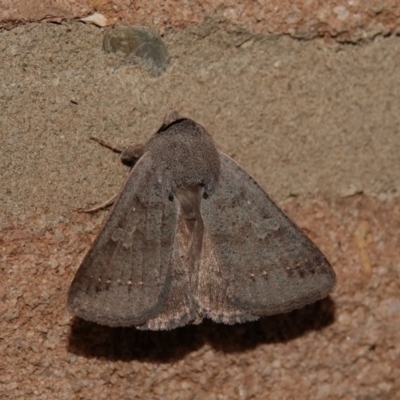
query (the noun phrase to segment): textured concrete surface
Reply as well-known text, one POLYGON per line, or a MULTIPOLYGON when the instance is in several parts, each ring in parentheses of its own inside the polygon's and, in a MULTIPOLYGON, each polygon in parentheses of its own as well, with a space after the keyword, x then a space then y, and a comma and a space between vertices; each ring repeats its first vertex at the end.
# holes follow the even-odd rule
POLYGON ((397 399, 400 392, 400 350, 398 345, 400 326, 400 198, 400 113, 400 38, 380 38, 355 46, 298 41, 284 37, 268 37, 236 32, 227 33, 212 22, 163 36, 172 59, 168 71, 159 78, 150 77, 146 71, 101 50, 103 30, 89 25, 70 23, 61 25, 36 23, 0 33, 0 171, 0 355, 0 397, 54 399, 133 398, 288 399, 397 399), (205 125, 221 148, 241 163, 324 251, 338 274, 338 286, 329 298, 294 313, 230 327, 208 323, 162 333, 100 327, 74 318, 65 309, 66 292, 80 261, 98 232, 106 211, 91 215, 75 213, 75 208, 101 203, 117 191, 128 171, 114 154, 88 140, 90 134, 117 143, 134 143, 146 140, 169 109, 176 109, 205 125))

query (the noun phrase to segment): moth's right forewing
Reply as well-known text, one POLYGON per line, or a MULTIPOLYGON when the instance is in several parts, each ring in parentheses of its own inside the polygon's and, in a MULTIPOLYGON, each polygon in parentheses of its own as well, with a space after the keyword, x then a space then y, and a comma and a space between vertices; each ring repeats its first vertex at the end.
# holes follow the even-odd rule
POLYGON ((232 303, 237 309, 252 315, 263 316, 290 311, 323 298, 331 291, 335 284, 335 273, 326 258, 307 236, 289 219, 267 195, 251 176, 244 171, 239 165, 220 151, 221 165, 221 175, 217 189, 208 199, 203 201, 201 211, 204 221, 206 233, 210 238, 216 266, 227 286, 227 293, 232 303))
POLYGON ((81 318, 109 326, 124 326, 141 325, 159 313, 168 294, 171 279, 170 262, 177 221, 177 207, 163 192, 159 181, 155 163, 147 152, 133 168, 101 232, 84 259, 71 285, 68 297, 68 304, 71 311, 81 318))

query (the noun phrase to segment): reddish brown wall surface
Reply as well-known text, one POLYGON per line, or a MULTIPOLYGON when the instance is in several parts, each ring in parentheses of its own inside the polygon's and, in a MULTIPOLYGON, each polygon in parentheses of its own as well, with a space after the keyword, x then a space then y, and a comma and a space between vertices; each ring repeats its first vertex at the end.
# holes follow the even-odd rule
POLYGON ((378 35, 398 34, 400 21, 400 4, 397 0, 343 1, 337 0, 322 2, 316 0, 306 1, 275 0, 269 1, 238 1, 223 0, 217 1, 207 0, 185 1, 174 0, 170 1, 158 0, 153 1, 139 0, 128 1, 124 0, 109 1, 105 0, 71 0, 67 2, 60 0, 47 0, 36 2, 25 0, 4 0, 0 6, 0 20, 4 26, 12 26, 19 23, 39 21, 59 21, 68 19, 85 17, 96 12, 103 15, 108 26, 118 23, 154 26, 160 33, 170 28, 179 29, 203 22, 210 17, 227 28, 234 27, 261 34, 283 34, 303 39, 309 39, 321 36, 333 37, 341 41, 355 41, 374 37, 378 35))

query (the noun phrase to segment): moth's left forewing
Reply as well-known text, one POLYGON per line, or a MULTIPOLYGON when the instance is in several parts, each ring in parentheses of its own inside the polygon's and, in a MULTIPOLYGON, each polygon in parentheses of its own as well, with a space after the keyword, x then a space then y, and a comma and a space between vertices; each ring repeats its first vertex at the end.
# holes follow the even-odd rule
MULTIPOLYGON (((326 297, 335 285, 335 273, 326 258, 314 244, 279 208, 268 196, 249 174, 224 153, 220 152, 221 174, 216 191, 206 200, 202 201, 201 210, 205 227, 205 236, 209 242, 203 244, 209 247, 215 270, 219 273, 227 288, 226 294, 231 304, 244 315, 244 320, 249 319, 249 315, 264 316, 287 312, 326 297)), ((204 257, 208 254, 203 251, 204 257)))
POLYGON ((110 213, 100 233, 86 255, 73 280, 68 295, 68 306, 74 314, 84 319, 108 326, 127 326, 140 325, 159 314, 169 293, 172 277, 170 262, 177 220, 176 206, 165 196, 157 176, 157 167, 150 154, 146 153, 133 168, 110 213))
POLYGON ((196 288, 198 285, 199 276, 196 272, 198 268, 203 239, 203 232, 204 228, 199 209, 201 196, 199 187, 177 188, 175 192, 174 201, 177 208, 178 219, 171 251, 171 257, 169 261, 171 273, 171 282, 167 297, 165 298, 161 312, 138 329, 165 330, 173 329, 201 319, 201 312, 199 315, 196 300, 196 288))

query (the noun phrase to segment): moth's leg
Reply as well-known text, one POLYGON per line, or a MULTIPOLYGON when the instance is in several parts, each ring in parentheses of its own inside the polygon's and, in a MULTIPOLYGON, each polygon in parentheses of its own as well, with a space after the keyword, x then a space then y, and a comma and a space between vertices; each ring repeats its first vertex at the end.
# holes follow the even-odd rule
POLYGON ((101 139, 97 138, 93 136, 90 136, 90 139, 111 150, 117 153, 122 153, 124 149, 123 147, 119 146, 115 146, 112 144, 101 139))
POLYGON ((83 213, 93 213, 112 205, 117 197, 118 196, 118 192, 117 194, 113 196, 105 202, 102 204, 89 209, 77 209, 78 212, 83 213))
MULTIPOLYGON (((136 162, 140 159, 144 152, 144 146, 142 145, 128 146, 124 147, 118 146, 113 145, 101 139, 91 136, 90 139, 109 149, 117 153, 121 154, 121 160, 123 164, 131 167, 132 168, 136 162)), ((118 193, 100 205, 89 209, 77 209, 78 212, 87 213, 93 213, 112 205, 117 197, 118 193)))
POLYGON ((116 153, 121 154, 121 160, 123 164, 128 166, 133 167, 136 162, 140 159, 144 152, 144 146, 140 144, 138 145, 122 147, 123 146, 116 146, 110 143, 92 136, 91 135, 90 139, 111 150, 116 153))

